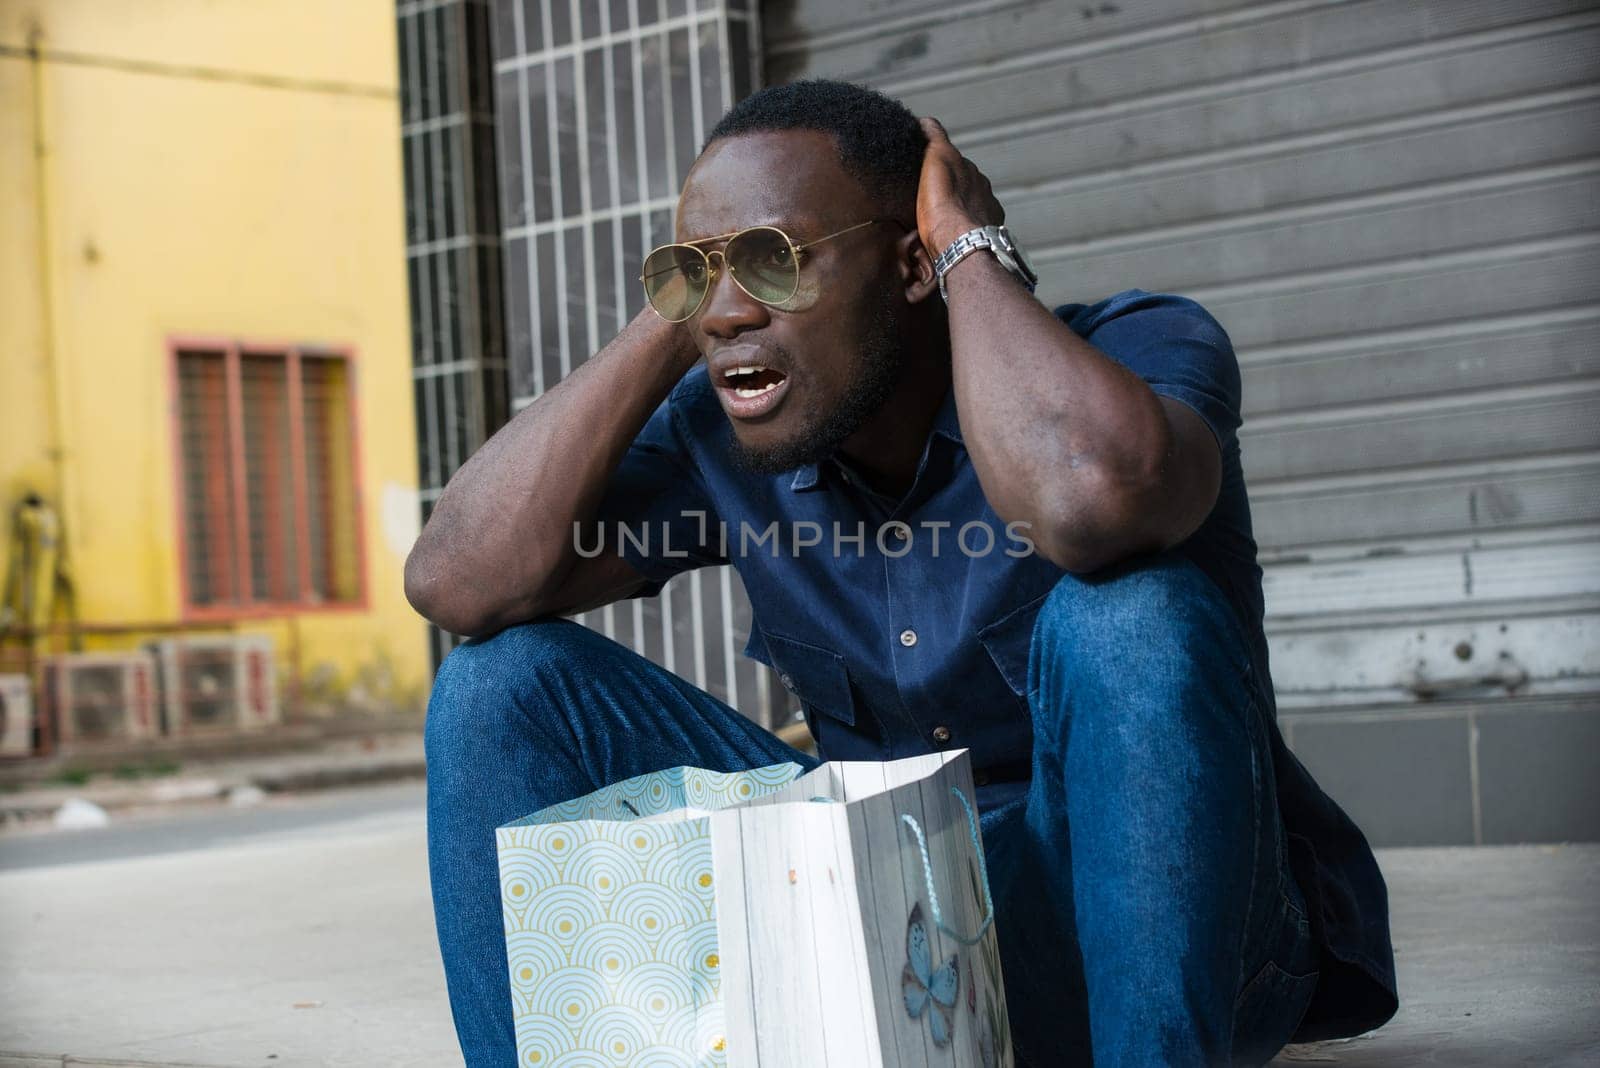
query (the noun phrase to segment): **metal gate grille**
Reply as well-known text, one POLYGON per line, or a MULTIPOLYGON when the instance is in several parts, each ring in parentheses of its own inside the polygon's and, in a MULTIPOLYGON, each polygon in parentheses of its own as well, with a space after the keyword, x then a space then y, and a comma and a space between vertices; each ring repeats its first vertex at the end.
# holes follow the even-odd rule
MULTIPOLYGON (((408 280, 421 509, 424 522, 452 473, 505 421, 507 381, 502 345, 500 230, 496 193, 493 98, 490 83, 490 14, 487 0, 401 0, 397 7, 408 280)), ((435 666, 455 643, 456 638, 432 627, 432 650, 435 666)))
MULTIPOLYGON (((644 305, 637 281, 643 250, 669 235, 677 190, 710 125, 757 82, 757 17, 749 0, 717 4, 684 0, 401 0, 399 13, 412 321, 424 518, 454 469, 504 420, 506 409, 523 407, 599 349, 644 305)), ((749 604, 734 572, 725 568, 679 576, 658 597, 614 605, 578 618, 769 725, 788 716, 767 669, 739 655, 750 622, 749 604)), ((453 639, 436 631, 435 658, 447 652, 453 639)))

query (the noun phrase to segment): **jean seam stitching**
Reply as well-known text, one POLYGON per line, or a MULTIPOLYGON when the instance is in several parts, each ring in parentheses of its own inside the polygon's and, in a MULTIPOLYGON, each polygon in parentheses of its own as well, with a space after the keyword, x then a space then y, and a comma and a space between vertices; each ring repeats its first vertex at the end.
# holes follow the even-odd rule
POLYGON ((1241 994, 1245 984, 1245 973, 1249 963, 1246 959, 1246 949, 1257 904, 1254 888, 1256 870, 1260 862, 1261 798, 1260 758, 1255 746, 1251 744, 1256 703, 1247 685, 1247 702, 1246 739, 1250 754, 1252 829, 1252 891, 1249 896, 1244 923, 1241 929, 1238 950, 1238 973, 1236 981, 1240 984, 1241 994))

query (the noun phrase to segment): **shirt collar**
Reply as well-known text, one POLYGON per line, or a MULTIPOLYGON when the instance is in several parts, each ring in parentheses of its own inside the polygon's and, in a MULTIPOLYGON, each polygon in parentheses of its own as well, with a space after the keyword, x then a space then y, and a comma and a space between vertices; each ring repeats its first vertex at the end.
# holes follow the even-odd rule
POLYGON ((818 485, 820 471, 819 464, 811 463, 802 466, 795 471, 791 484, 791 490, 798 492, 814 489, 818 485))
MULTIPOLYGON (((942 436, 958 445, 965 445, 961 434, 955 401, 953 385, 948 391, 936 415, 931 431, 932 435, 942 436)), ((801 492, 815 489, 820 483, 820 463, 810 463, 802 466, 796 470, 791 481, 791 491, 801 492)))

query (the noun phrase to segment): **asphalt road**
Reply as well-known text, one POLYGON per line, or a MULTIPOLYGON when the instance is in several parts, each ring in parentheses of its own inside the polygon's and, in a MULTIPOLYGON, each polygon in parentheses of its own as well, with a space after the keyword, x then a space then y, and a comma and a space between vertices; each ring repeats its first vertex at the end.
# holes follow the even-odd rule
POLYGON ((386 820, 413 823, 422 816, 425 786, 419 781, 293 795, 269 795, 258 805, 242 807, 213 802, 178 806, 170 805, 115 816, 107 828, 61 832, 44 825, 0 834, 0 872, 59 865, 136 858, 248 843, 256 840, 320 834, 357 821, 380 825, 386 820))

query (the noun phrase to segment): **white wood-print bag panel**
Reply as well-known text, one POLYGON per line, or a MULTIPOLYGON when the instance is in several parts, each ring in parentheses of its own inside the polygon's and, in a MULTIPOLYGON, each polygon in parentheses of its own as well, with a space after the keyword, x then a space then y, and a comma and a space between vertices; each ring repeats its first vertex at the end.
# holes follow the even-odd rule
POLYGON ((965 750, 884 763, 832 762, 762 797, 710 814, 728 1064, 740 1068, 1008 1068, 1013 1063, 998 950, 968 755, 965 750))

